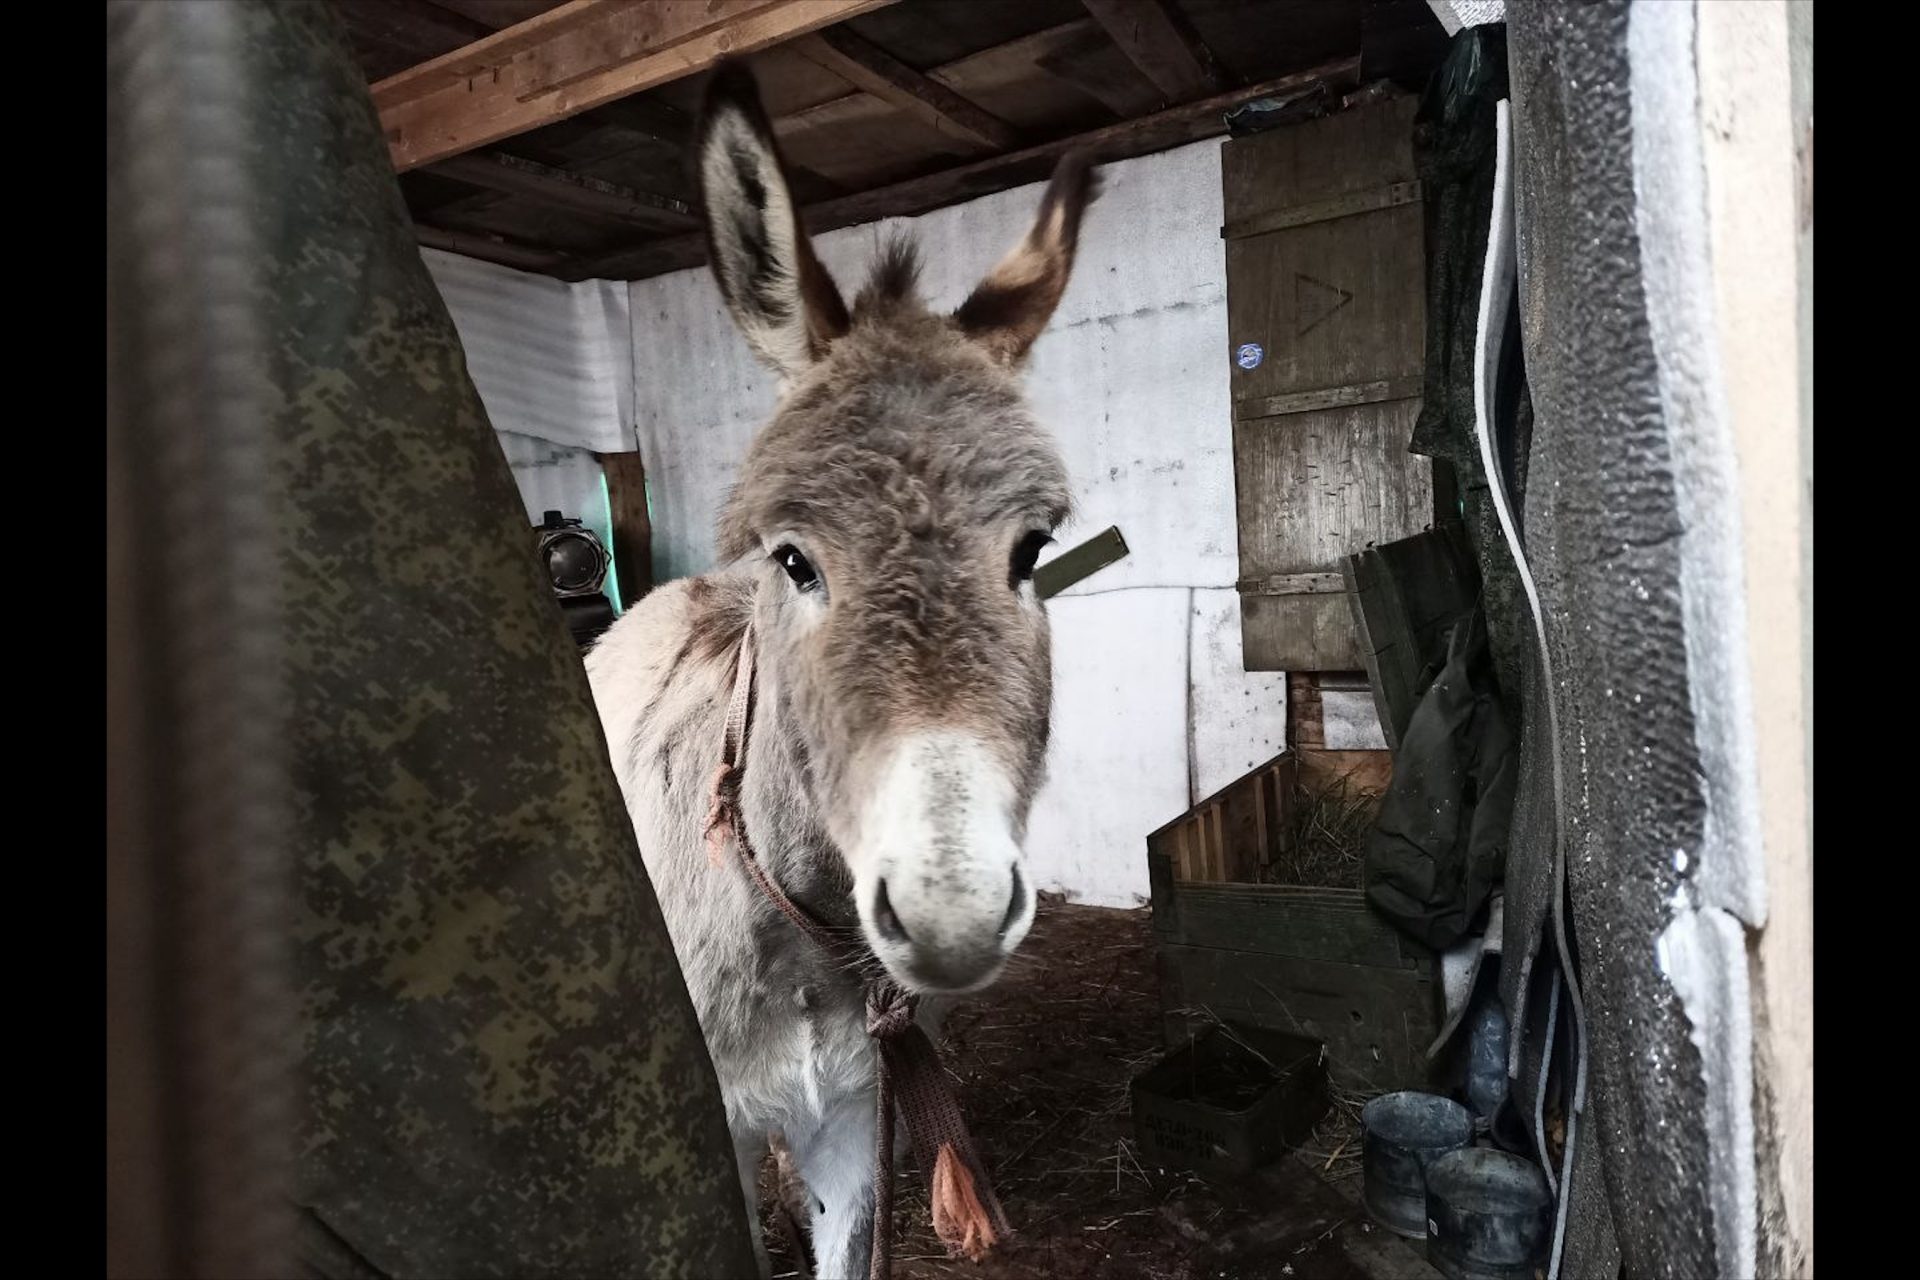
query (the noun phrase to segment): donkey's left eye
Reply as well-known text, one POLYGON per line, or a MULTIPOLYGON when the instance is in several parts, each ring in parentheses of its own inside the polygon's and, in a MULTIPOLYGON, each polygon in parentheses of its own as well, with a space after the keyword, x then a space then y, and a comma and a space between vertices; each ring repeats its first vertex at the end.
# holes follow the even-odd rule
POLYGON ((797 588, 803 591, 811 591, 819 586, 818 574, 808 560, 796 549, 790 545, 782 545, 775 550, 773 557, 797 588))
POLYGON ((1019 583, 1031 580, 1041 551, 1054 540, 1041 531, 1033 531, 1026 534, 1016 546, 1012 555, 1010 570, 1010 586, 1017 587, 1019 583))

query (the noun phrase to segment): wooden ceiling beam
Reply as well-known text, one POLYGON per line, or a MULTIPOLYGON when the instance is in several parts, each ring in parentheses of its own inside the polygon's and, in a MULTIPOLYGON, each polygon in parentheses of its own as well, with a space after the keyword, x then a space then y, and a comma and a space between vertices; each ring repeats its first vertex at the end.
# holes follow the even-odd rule
MULTIPOLYGON (((807 205, 803 211, 804 224, 814 233, 893 216, 909 216, 1046 178, 1061 155, 1083 148, 1100 164, 1162 150, 1225 133, 1224 112, 1261 97, 1285 98, 1323 84, 1335 89, 1352 88, 1358 81, 1360 58, 1349 57, 1289 75, 1235 89, 1146 116, 870 190, 807 205)), ((705 259, 704 235, 694 233, 660 238, 634 247, 579 257, 557 274, 570 281, 592 277, 639 278, 697 265, 705 259)))
MULTIPOLYGON (((414 209, 417 214, 439 222, 451 217, 467 219, 515 197, 628 221, 660 231, 680 231, 698 222, 690 203, 675 196, 634 189, 578 170, 541 163, 522 156, 496 151, 484 155, 493 167, 466 163, 482 153, 467 153, 418 170, 482 189, 414 209)), ((587 147, 571 149, 565 165, 599 165, 645 143, 638 138, 680 149, 691 139, 692 119, 673 106, 643 97, 620 99, 595 110, 590 118, 603 127, 589 135, 587 147)), ((800 165, 788 166, 797 198, 805 202, 846 194, 845 188, 800 165)))
POLYGON ((497 236, 454 231, 417 222, 414 226, 415 238, 420 245, 531 272, 556 273, 570 262, 570 256, 560 251, 525 244, 497 236))
POLYGON ((578 114, 649 88, 705 70, 725 56, 746 54, 890 4, 895 0, 575 0, 379 82, 372 91, 396 171, 403 172, 578 114))
POLYGON ((1164 94, 1140 75, 1113 75, 1100 56, 1112 52, 1114 46, 1103 30, 1090 20, 1082 20, 1079 31, 1030 61, 1036 70, 1065 84, 1104 107, 1120 120, 1153 112, 1165 104, 1164 94))
POLYGON ((1082 0, 1083 5, 1129 60, 1173 103, 1180 103, 1220 91, 1223 81, 1211 51, 1167 0, 1082 0))
POLYGON ((492 191, 529 197, 540 202, 655 230, 683 230, 698 225, 693 209, 683 200, 639 190, 499 152, 476 152, 459 155, 437 163, 429 172, 492 191))
POLYGON ((903 63, 848 28, 829 29, 791 41, 790 48, 859 89, 907 112, 945 136, 958 138, 971 151, 1004 151, 1016 149, 1022 141, 1014 127, 939 81, 903 63))

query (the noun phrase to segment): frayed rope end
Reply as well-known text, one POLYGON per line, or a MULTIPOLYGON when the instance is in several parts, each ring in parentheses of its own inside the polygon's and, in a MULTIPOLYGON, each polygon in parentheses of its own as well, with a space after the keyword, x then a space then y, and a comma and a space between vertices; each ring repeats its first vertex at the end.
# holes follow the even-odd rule
POLYGON ((999 1241, 991 1220, 978 1196, 973 1177, 951 1143, 943 1143, 939 1149, 932 1180, 932 1214, 935 1233, 951 1252, 961 1254, 976 1263, 999 1241))

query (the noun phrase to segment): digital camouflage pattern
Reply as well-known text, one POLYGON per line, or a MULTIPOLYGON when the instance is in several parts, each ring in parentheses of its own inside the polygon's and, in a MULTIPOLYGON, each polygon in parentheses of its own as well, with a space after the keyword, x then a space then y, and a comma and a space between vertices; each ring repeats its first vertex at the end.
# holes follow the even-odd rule
POLYGON ((452 323, 420 259, 365 84, 324 5, 251 3, 248 42, 275 93, 255 114, 258 213, 268 249, 277 488, 281 494, 300 862, 296 971, 302 1002, 306 1109, 297 1154, 297 1199, 305 1212, 302 1267, 318 1275, 730 1277, 757 1274, 713 1071, 615 781, 579 659, 537 566, 521 501, 469 377, 452 323))

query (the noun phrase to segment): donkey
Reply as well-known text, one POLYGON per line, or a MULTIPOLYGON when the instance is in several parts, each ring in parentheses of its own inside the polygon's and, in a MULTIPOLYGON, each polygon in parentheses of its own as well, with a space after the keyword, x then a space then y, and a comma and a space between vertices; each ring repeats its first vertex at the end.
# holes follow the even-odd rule
POLYGON ((783 381, 778 407, 751 447, 718 522, 722 571, 657 588, 604 634, 586 664, 626 802, 717 1072, 758 1245, 757 1170, 771 1134, 782 1135, 808 1191, 816 1269, 821 1278, 864 1275, 872 1223, 876 1068, 858 978, 822 955, 732 861, 714 859, 701 838, 743 636, 755 648, 754 704, 738 805, 760 866, 805 912, 866 949, 921 1003, 922 1026, 936 1023, 940 1001, 989 986, 1030 928, 1036 895, 1022 868, 1025 822, 1042 778, 1052 696, 1048 619, 1031 581, 1037 558, 1070 508, 1067 476, 1057 450, 1025 406, 1017 372, 1063 294, 1094 183, 1084 157, 1060 162, 1030 231, 953 314, 935 314, 916 296, 916 254, 900 240, 884 252, 850 311, 802 229, 752 75, 729 66, 710 85, 695 146, 712 268, 727 306, 753 350, 783 381))

